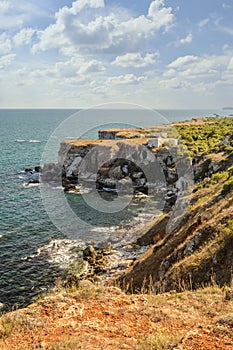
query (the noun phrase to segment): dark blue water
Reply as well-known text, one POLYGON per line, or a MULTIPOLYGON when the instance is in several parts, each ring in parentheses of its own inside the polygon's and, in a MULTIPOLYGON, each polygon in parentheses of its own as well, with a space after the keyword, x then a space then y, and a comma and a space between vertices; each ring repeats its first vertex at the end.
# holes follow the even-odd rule
MULTIPOLYGON (((1 142, 0 163, 0 300, 6 307, 10 308, 14 305, 22 306, 27 304, 32 298, 50 285, 62 272, 62 268, 57 264, 52 264, 45 258, 37 260, 24 258, 36 253, 38 247, 48 244, 52 238, 63 238, 63 234, 52 224, 43 206, 40 195, 39 187, 24 187, 23 170, 28 167, 39 165, 44 148, 50 135, 60 123, 75 112, 74 110, 0 110, 0 138, 1 142)), ((170 121, 177 121, 199 116, 207 116, 215 113, 224 114, 220 111, 168 111, 160 111, 170 121)), ((70 199, 76 201, 75 205, 82 205, 81 199, 70 199)), ((91 215, 87 210, 86 215, 84 207, 82 216, 91 215)), ((226 116, 228 111, 223 111, 226 116)), ((109 225, 106 221, 103 225, 109 225)))
POLYGON ((28 262, 20 259, 35 252, 36 248, 46 243, 49 238, 62 236, 50 221, 43 207, 40 197, 39 187, 23 188, 23 179, 20 178, 25 168, 40 164, 41 155, 47 139, 55 128, 59 125, 61 121, 72 113, 72 111, 62 110, 57 111, 35 110, 0 110, 0 132, 1 142, 0 165, 0 234, 2 237, 0 239, 0 301, 10 307, 15 303, 22 305, 26 302, 31 294, 36 294, 42 290, 51 280, 51 275, 56 276, 57 272, 48 265, 43 267, 43 261, 41 262, 42 266, 33 266, 28 262), (40 142, 15 142, 18 140, 36 140, 40 142))

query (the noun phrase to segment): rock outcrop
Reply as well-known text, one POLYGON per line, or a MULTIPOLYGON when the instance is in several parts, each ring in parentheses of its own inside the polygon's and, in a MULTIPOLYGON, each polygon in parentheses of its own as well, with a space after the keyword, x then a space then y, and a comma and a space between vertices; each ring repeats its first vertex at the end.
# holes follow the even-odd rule
POLYGON ((121 191, 132 193, 141 192, 145 194, 152 194, 159 193, 166 197, 167 208, 173 206, 177 198, 177 195, 187 188, 187 179, 183 176, 187 171, 189 164, 188 158, 178 156, 179 151, 179 147, 152 147, 149 139, 144 137, 129 139, 115 140, 112 136, 106 135, 113 138, 110 140, 75 140, 61 142, 58 158, 58 164, 52 167, 47 165, 48 169, 44 169, 43 173, 44 179, 48 179, 53 175, 54 171, 58 173, 64 187, 68 189, 70 184, 83 186, 85 188, 116 192, 121 191))

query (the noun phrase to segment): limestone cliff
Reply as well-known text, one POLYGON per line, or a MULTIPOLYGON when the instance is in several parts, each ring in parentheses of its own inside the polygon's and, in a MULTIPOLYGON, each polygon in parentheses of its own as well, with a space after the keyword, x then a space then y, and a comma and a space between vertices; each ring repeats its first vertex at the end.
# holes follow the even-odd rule
MULTIPOLYGON (((170 214, 160 217, 136 242, 141 245, 151 244, 149 250, 134 263, 119 279, 121 285, 131 291, 138 291, 142 288, 156 292, 160 292, 173 290, 180 291, 200 287, 214 282, 221 286, 232 284, 233 258, 233 198, 232 194, 233 188, 233 155, 232 134, 225 135, 232 131, 232 120, 211 120, 210 132, 213 136, 212 140, 203 140, 203 143, 212 143, 209 151, 193 155, 193 168, 196 185, 194 187, 191 202, 183 219, 175 229, 167 233, 167 224, 170 214), (216 133, 212 124, 215 123, 216 129, 224 122, 222 137, 218 135, 220 139, 214 140, 216 133)), ((207 127, 202 120, 202 124, 197 124, 199 134, 207 127)), ((192 121, 186 125, 188 130, 194 122, 192 121)), ((196 139, 198 134, 193 133, 196 139)))
POLYGON ((189 158, 182 156, 182 160, 178 153, 180 150, 178 146, 164 147, 154 147, 151 143, 151 139, 144 137, 137 138, 116 140, 72 140, 62 142, 58 157, 58 166, 62 175, 62 179, 63 185, 67 188, 70 184, 99 189, 110 189, 118 191, 139 192, 150 194, 158 193, 159 189, 166 188, 166 202, 168 207, 174 204, 178 193, 184 190, 187 186, 186 181, 183 176, 190 164, 189 158))

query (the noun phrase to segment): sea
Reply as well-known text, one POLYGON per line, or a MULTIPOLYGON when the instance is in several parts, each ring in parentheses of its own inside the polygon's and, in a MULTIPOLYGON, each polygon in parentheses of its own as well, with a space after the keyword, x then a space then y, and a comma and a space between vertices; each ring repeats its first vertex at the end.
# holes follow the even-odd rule
MULTIPOLYGON (((11 310, 19 307, 23 307, 32 302, 35 297, 49 289, 53 285, 55 280, 66 273, 67 269, 69 256, 66 256, 66 240, 72 240, 67 226, 67 232, 61 231, 51 219, 44 206, 41 196, 40 185, 27 185, 24 169, 40 165, 48 141, 54 136, 54 132, 71 116, 80 111, 73 109, 0 109, 0 143, 1 147, 0 158, 0 307, 5 310, 11 310), (58 243, 63 246, 62 255, 52 257, 51 253, 58 243)), ((82 199, 82 194, 67 194, 69 201, 73 203, 77 210, 82 213, 82 220, 86 221, 94 219, 96 227, 91 232, 87 233, 88 240, 95 242, 96 237, 100 243, 102 233, 107 232, 111 240, 111 232, 115 233, 115 226, 122 227, 130 225, 130 220, 138 216, 140 212, 140 208, 136 206, 126 215, 122 215, 116 219, 115 215, 108 216, 104 215, 94 217, 82 199)), ((224 116, 230 115, 231 111, 225 110, 171 110, 157 110, 169 123, 191 119, 197 117, 207 117, 215 115, 224 116)), ((84 124, 88 131, 88 138, 97 138, 97 130, 93 126, 98 124, 98 118, 94 124, 84 124)), ((85 236, 85 229, 78 237, 80 247, 88 242, 85 236)), ((137 113, 133 123, 143 126, 143 119, 137 120, 137 113)), ((79 256, 80 250, 73 251, 79 256)), ((63 190, 60 188, 56 188, 54 192, 63 190)), ((72 132, 66 138, 73 137, 72 132)), ((91 117, 95 119, 95 112, 91 117)))

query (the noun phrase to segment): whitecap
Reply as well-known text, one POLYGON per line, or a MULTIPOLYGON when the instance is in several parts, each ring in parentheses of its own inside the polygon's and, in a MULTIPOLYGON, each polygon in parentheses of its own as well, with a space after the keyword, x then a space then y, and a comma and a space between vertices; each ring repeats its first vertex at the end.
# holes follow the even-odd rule
POLYGON ((22 139, 18 139, 14 142, 23 143, 40 143, 41 141, 40 140, 28 139, 30 140, 22 139))
POLYGON ((100 227, 95 227, 91 228, 91 231, 94 232, 104 233, 108 232, 109 233, 116 232, 117 229, 119 229, 119 226, 104 227, 98 226, 100 227))
POLYGON ((32 187, 36 187, 39 186, 39 183, 23 183, 23 187, 28 188, 32 187))

